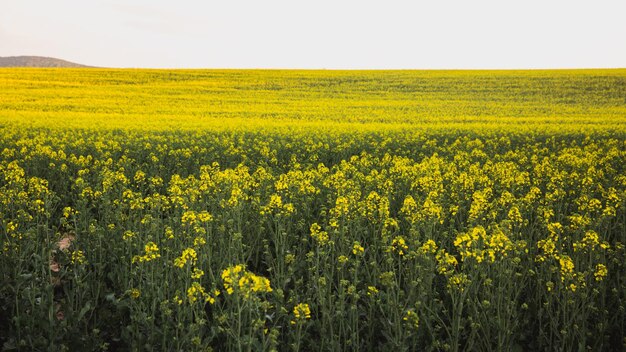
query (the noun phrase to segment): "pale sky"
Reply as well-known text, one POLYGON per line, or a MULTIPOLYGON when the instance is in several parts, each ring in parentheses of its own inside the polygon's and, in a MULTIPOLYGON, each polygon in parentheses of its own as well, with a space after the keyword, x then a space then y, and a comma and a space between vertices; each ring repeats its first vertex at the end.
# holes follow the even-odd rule
POLYGON ((364 0, 305 1, 289 0, 204 0, 0 0, 0 56, 34 55, 55 57, 88 65, 111 67, 190 68, 259 68, 400 69, 525 68, 626 68, 626 0, 523 0, 519 1, 493 0, 368 1, 364 0))

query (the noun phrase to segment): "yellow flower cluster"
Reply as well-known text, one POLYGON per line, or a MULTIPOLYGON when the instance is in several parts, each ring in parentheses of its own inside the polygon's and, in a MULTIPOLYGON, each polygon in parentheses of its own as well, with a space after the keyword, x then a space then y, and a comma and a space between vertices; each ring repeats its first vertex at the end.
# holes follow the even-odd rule
POLYGON ((202 300, 203 302, 207 302, 211 304, 214 304, 217 297, 220 293, 220 291, 216 290, 211 294, 207 293, 200 283, 194 281, 191 285, 187 290, 187 297, 188 301, 192 304, 198 301, 198 300, 202 300))
POLYGON ((539 254, 536 259, 537 261, 541 262, 545 261, 550 258, 557 258, 560 248, 560 233, 562 233, 563 229, 562 225, 559 223, 549 223, 547 227, 549 234, 547 237, 537 242, 537 247, 542 253, 539 254))
POLYGON ((408 195, 403 201, 403 205, 401 209, 401 213, 404 214, 407 219, 412 222, 414 221, 414 217, 417 213, 418 211, 418 207, 416 202, 412 196, 408 195))
POLYGON ((197 254, 194 248, 188 248, 184 250, 183 249, 181 256, 177 258, 174 259, 174 265, 180 268, 182 268, 188 263, 192 264, 190 265, 195 265, 197 258, 197 254))
POLYGON ((574 251, 592 251, 598 248, 605 250, 610 248, 609 244, 604 241, 600 241, 599 236, 595 231, 587 231, 581 240, 573 244, 574 251))
POLYGON ((270 282, 267 278, 256 275, 246 270, 244 265, 240 264, 224 269, 221 276, 223 281, 224 288, 229 295, 236 293, 242 294, 244 298, 248 298, 255 293, 268 293, 273 291, 271 287, 270 282))
POLYGON ((574 264, 572 260, 569 256, 565 255, 560 255, 558 260, 559 262, 560 267, 561 279, 562 282, 569 278, 572 278, 574 275, 574 264))
POLYGON ((442 224, 444 223, 443 214, 443 207, 436 202, 438 195, 438 191, 431 191, 424 201, 420 210, 414 198, 409 194, 404 200, 403 205, 400 211, 410 223, 415 223, 419 221, 433 221, 442 224))
POLYGON ((448 285, 447 287, 452 290, 457 290, 462 292, 464 291, 466 287, 470 282, 467 275, 463 273, 455 273, 448 278, 448 285))
POLYGON ((339 196, 335 201, 335 205, 330 211, 331 214, 334 219, 338 219, 344 217, 349 217, 350 215, 350 206, 351 202, 347 197, 343 196, 339 196))
MULTIPOLYGON (((389 216, 389 202, 387 198, 379 195, 377 191, 371 191, 367 196, 364 201, 360 202, 358 206, 360 212, 362 216, 368 220, 373 223, 380 223, 385 221, 389 216)), ((348 206, 343 205, 344 209, 341 211, 347 213, 348 211, 348 206)), ((344 200, 347 198, 341 198, 344 200)))
POLYGON ((374 296, 378 294, 379 292, 379 290, 374 286, 368 286, 368 288, 367 292, 368 296, 374 296))
POLYGON ((329 237, 327 232, 326 231, 322 231, 320 226, 316 223, 313 223, 310 227, 310 235, 318 244, 323 245, 328 244, 329 240, 329 237))
POLYGON ((186 211, 182 214, 181 219, 182 224, 194 225, 197 221, 198 222, 204 223, 212 221, 213 219, 212 215, 206 211, 197 212, 189 210, 190 211, 186 211))
POLYGON ((141 293, 140 289, 134 288, 130 290, 129 289, 128 293, 131 298, 136 299, 140 297, 141 293))
POLYGON ((87 262, 83 251, 79 250, 76 250, 72 252, 71 258, 71 262, 74 264, 86 264, 87 262))
POLYGON ((270 214, 274 214, 280 216, 287 216, 293 213, 295 209, 292 203, 288 203, 284 204, 280 195, 276 194, 272 194, 270 197, 269 203, 261 208, 260 213, 261 215, 270 214))
POLYGON ((64 218, 68 218, 71 216, 77 215, 78 213, 78 211, 69 207, 65 207, 63 210, 63 216, 64 218))
POLYGON ((403 322, 404 320, 410 326, 414 329, 418 329, 419 325, 419 317, 415 311, 411 309, 407 310, 403 318, 403 322))
POLYGON ((434 254, 438 251, 438 247, 435 241, 431 239, 430 239, 423 243, 422 245, 419 249, 421 253, 426 254, 434 254))
POLYGON ((353 254, 358 256, 364 253, 364 247, 361 246, 359 242, 354 242, 352 250, 353 254))
POLYGON ((294 307, 293 312, 296 320, 304 320, 311 319, 311 313, 309 305, 306 303, 299 303, 294 307))
POLYGON ((443 208, 432 199, 438 196, 437 195, 436 192, 431 192, 424 202, 422 207, 422 211, 419 213, 421 218, 425 220, 433 220, 443 224, 444 220, 442 217, 443 213, 443 208))
POLYGON ((514 243, 504 234, 500 228, 495 228, 489 236, 482 226, 473 227, 469 232, 459 234, 454 241, 454 246, 458 248, 463 261, 471 258, 475 259, 478 264, 486 260, 492 263, 498 258, 502 258, 507 257, 508 252, 512 251, 515 247, 514 243))
POLYGON ((606 266, 602 264, 597 264, 595 269, 594 276, 595 280, 598 281, 602 281, 608 274, 608 270, 606 266))
POLYGON ((194 279, 200 279, 203 275, 204 277, 204 271, 200 269, 196 268, 194 268, 192 273, 191 274, 191 278, 194 279))
POLYGON ((469 221, 474 222, 480 220, 484 217, 484 213, 487 209, 489 205, 489 201, 493 192, 490 188, 486 188, 486 189, 479 191, 473 193, 471 206, 469 212, 469 221))
POLYGON ((144 250, 145 254, 141 256, 134 256, 132 259, 132 263, 138 263, 147 262, 151 261, 160 257, 159 249, 155 242, 149 242, 144 246, 144 250))
POLYGON ((437 253, 435 257, 437 264, 437 270, 439 274, 448 275, 455 271, 458 264, 456 257, 448 253, 444 249, 440 249, 437 253))
POLYGON ((513 206, 509 211, 507 216, 509 220, 513 222, 515 224, 520 225, 522 224, 524 220, 522 216, 518 207, 517 206, 513 206))
POLYGON ((401 236, 397 236, 392 240, 391 247, 391 251, 394 253, 398 254, 399 256, 403 256, 407 253, 409 248, 406 243, 405 239, 401 236))

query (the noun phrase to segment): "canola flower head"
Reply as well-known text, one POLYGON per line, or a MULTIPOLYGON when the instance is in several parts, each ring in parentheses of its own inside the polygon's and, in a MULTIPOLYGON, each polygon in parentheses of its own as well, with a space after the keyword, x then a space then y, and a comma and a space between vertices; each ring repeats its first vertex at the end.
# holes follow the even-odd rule
POLYGON ((608 271, 607 267, 603 264, 597 264, 595 268, 594 275, 595 280, 598 281, 602 281, 608 275, 608 271))
POLYGON ((476 226, 468 232, 460 233, 455 239, 453 243, 460 253, 463 261, 472 258, 478 263, 486 262, 490 263, 494 263, 497 259, 501 259, 507 257, 509 252, 515 249, 515 245, 501 229, 497 227, 493 229, 488 233, 483 226, 476 226))
POLYGON ((509 211, 507 216, 509 220, 518 225, 522 224, 524 220, 518 207, 517 206, 513 206, 509 211))
POLYGON ((133 288, 128 291, 128 294, 131 298, 136 299, 140 297, 141 293, 141 291, 140 290, 136 288, 133 288))
POLYGON ((243 295, 244 298, 250 298, 253 294, 264 293, 269 293, 273 291, 270 282, 270 280, 264 277, 256 275, 246 270, 245 266, 243 264, 239 264, 227 268, 223 270, 221 276, 224 288, 229 295, 231 295, 237 292, 243 295))
POLYGON ((536 261, 543 262, 549 259, 554 259, 558 260, 559 255, 562 245, 561 233, 563 232, 563 227, 559 222, 555 222, 547 224, 548 235, 544 238, 536 242, 537 247, 540 251, 536 258, 536 261))
POLYGON ((419 327, 419 317, 417 313, 412 309, 408 309, 405 313, 403 317, 403 321, 408 324, 411 328, 416 329, 420 328, 419 327))
POLYGON ((327 232, 326 231, 322 231, 321 227, 316 223, 313 223, 310 227, 310 236, 320 245, 325 245, 329 243, 329 237, 327 232))
POLYGON ((468 285, 469 285, 470 281, 467 275, 463 273, 456 273, 454 274, 448 278, 448 283, 447 287, 451 290, 457 290, 463 292, 468 285))
POLYGON ((267 205, 263 206, 260 211, 260 215, 273 214, 277 216, 281 216, 282 217, 292 215, 295 211, 295 206, 291 203, 284 203, 281 196, 278 194, 272 194, 269 201, 267 205))
MULTIPOLYGON (((220 294, 219 290, 214 290, 213 294, 209 294, 199 282, 194 281, 187 290, 186 294, 188 302, 191 304, 198 302, 203 302, 211 304, 214 304, 217 296, 220 294)), ((174 300, 178 302, 179 305, 183 303, 181 299, 180 300, 177 295, 174 300)))
POLYGON ((186 248, 186 249, 182 251, 181 256, 174 259, 174 265, 182 269, 187 263, 189 263, 194 266, 197 260, 197 252, 192 248, 186 248))
POLYGON ((408 252, 409 248, 404 237, 400 236, 396 236, 392 241, 391 246, 391 251, 396 254, 400 256, 404 256, 408 252))
POLYGON ((575 273, 574 271, 575 267, 573 260, 567 255, 559 255, 558 260, 560 269, 561 279, 562 283, 566 280, 571 279, 574 277, 575 273))
POLYGON ((196 238, 195 236, 193 243, 194 247, 198 247, 202 246, 206 244, 206 239, 204 237, 198 236, 196 238))
POLYGON ((410 220, 413 220, 413 216, 418 212, 418 206, 416 202, 412 196, 408 195, 403 201, 403 205, 400 211, 403 214, 410 220))
POLYGON ((594 251, 598 249, 605 250, 610 248, 610 245, 604 241, 601 241, 598 233, 592 230, 588 230, 590 231, 586 231, 582 239, 574 243, 573 246, 575 252, 579 251, 590 252, 594 251))
POLYGON ((175 236, 174 233, 173 229, 169 226, 167 226, 166 225, 164 234, 167 239, 174 239, 175 236))
POLYGON ((213 216, 208 212, 206 211, 202 211, 198 213, 197 214, 197 218, 200 222, 205 223, 210 222, 213 220, 213 216))
POLYGON ((358 242, 354 242, 353 246, 352 251, 353 254, 358 256, 363 254, 364 252, 364 247, 358 242))
POLYGON ((182 214, 181 219, 182 224, 189 225, 191 225, 195 223, 198 219, 197 215, 195 211, 186 211, 182 214))
POLYGON ((149 242, 144 246, 144 250, 145 254, 141 256, 134 256, 132 259, 132 263, 139 263, 148 262, 156 259, 161 257, 157 244, 153 242, 149 242))
POLYGON ((87 260, 86 259, 83 251, 79 250, 76 250, 72 252, 71 259, 71 263, 74 264, 87 264, 87 260))
MULTIPOLYGON (((372 190, 368 195, 364 201, 358 203, 360 214, 373 223, 379 223, 383 222, 389 218, 389 201, 387 197, 380 196, 378 192, 372 190)), ((348 214, 348 204, 343 204, 344 209, 341 210, 342 213, 348 214)), ((348 198, 342 197, 343 200, 347 200, 348 198)))
POLYGON ((374 296, 378 294, 379 292, 379 290, 375 287, 377 286, 368 286, 367 295, 370 296, 374 296))
POLYGON ((443 249, 440 249, 437 253, 435 257, 437 264, 437 270, 439 274, 448 275, 454 272, 458 265, 458 261, 455 256, 450 254, 443 249))
POLYGON ((122 238, 125 241, 127 241, 135 237, 136 237, 136 233, 130 230, 128 230, 124 232, 122 238))
POLYGON ((70 207, 65 207, 63 210, 63 216, 64 218, 68 218, 79 213, 78 211, 70 207))
POLYGON ((420 213, 418 213, 421 220, 431 221, 432 220, 438 222, 442 225, 444 223, 443 214, 443 210, 442 206, 438 204, 431 198, 436 196, 436 192, 431 192, 424 202, 422 209, 420 213))
POLYGON ((438 247, 435 241, 431 239, 430 239, 425 242, 422 245, 419 249, 421 253, 426 254, 434 254, 438 251, 438 247))
POLYGON ((194 279, 200 279, 203 275, 204 277, 204 271, 200 269, 196 268, 194 268, 191 274, 191 278, 194 279))
POLYGON ((297 320, 304 320, 311 319, 311 313, 309 305, 306 303, 300 303, 295 306, 293 310, 294 316, 297 320))

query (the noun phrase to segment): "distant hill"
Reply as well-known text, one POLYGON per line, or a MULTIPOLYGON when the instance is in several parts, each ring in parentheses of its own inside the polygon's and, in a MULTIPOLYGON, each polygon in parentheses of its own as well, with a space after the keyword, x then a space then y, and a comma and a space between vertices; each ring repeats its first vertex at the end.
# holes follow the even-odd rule
POLYGON ((83 65, 55 58, 34 56, 12 56, 8 57, 0 57, 0 67, 62 67, 71 68, 90 67, 83 65))

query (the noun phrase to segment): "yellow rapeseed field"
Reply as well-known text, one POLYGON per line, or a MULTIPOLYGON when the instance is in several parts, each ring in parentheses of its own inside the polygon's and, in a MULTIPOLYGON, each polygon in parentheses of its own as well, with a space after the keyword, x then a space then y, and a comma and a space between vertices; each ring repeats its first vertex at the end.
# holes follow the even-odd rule
POLYGON ((158 70, 67 69, 0 69, 0 344, 3 350, 324 351, 597 350, 622 351, 626 346, 626 70, 439 71, 158 70))

